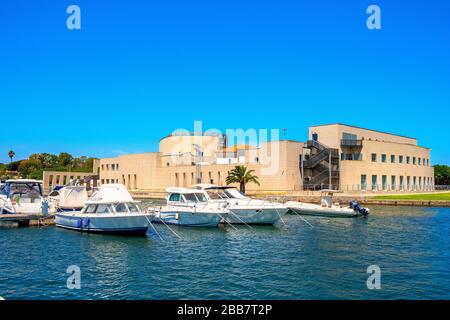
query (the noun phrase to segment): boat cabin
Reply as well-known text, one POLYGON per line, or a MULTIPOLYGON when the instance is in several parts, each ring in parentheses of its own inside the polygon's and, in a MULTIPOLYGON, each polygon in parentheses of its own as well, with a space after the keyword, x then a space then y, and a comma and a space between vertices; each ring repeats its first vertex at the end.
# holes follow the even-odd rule
POLYGON ((180 188, 169 188, 165 190, 168 193, 167 198, 167 205, 186 205, 200 203, 205 203, 209 201, 204 191, 194 189, 180 188))
POLYGON ((123 184, 104 184, 91 195, 82 210, 82 213, 90 214, 95 213, 101 214, 114 213, 137 213, 141 211, 138 205, 139 201, 135 202, 123 184))

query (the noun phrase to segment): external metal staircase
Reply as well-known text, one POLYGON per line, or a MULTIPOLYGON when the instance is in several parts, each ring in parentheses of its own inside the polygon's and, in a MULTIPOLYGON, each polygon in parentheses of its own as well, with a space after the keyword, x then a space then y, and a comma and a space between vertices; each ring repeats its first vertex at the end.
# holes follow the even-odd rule
POLYGON ((330 148, 316 140, 309 140, 307 143, 307 148, 310 149, 310 154, 309 158, 303 161, 303 166, 304 174, 303 181, 304 189, 311 189, 316 190, 339 185, 339 149, 330 148))

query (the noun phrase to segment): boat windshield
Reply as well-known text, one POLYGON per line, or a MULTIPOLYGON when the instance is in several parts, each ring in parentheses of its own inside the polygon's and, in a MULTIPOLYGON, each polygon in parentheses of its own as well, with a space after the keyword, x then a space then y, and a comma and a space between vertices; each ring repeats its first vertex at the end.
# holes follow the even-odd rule
POLYGON ((229 198, 236 199, 246 199, 246 197, 241 194, 238 190, 234 189, 225 189, 224 191, 229 198))
POLYGON ((137 204, 133 203, 132 204, 131 202, 127 204, 130 212, 132 213, 136 213, 140 212, 140 210, 137 204))
POLYGON ((187 202, 207 202, 206 196, 202 193, 185 193, 184 196, 187 202))
POLYGON ((220 199, 221 200, 230 198, 229 197, 223 190, 215 189, 209 189, 211 190, 207 190, 207 193, 210 198, 214 200, 220 199))
POLYGON ((30 199, 32 203, 33 201, 31 200, 40 199, 42 195, 41 183, 35 182, 14 182, 12 183, 8 183, 3 186, 2 191, 3 194, 10 198, 17 199, 15 198, 24 199, 30 199))

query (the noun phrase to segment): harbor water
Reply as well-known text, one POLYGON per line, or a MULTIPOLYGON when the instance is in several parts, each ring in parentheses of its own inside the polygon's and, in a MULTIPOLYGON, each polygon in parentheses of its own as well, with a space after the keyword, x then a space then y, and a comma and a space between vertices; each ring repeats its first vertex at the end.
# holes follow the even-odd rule
POLYGON ((217 228, 196 228, 170 227, 183 238, 178 239, 165 225, 155 225, 163 240, 150 228, 146 237, 134 237, 87 234, 52 227, 0 228, 0 296, 6 299, 450 299, 450 208, 395 207, 380 206, 371 208, 372 213, 368 218, 342 219, 306 217, 312 228, 298 216, 289 215, 274 226, 221 226, 217 228), (381 271, 381 289, 369 290, 367 286, 367 267, 377 265, 381 271), (80 289, 67 289, 68 266, 77 266, 80 270, 80 289))

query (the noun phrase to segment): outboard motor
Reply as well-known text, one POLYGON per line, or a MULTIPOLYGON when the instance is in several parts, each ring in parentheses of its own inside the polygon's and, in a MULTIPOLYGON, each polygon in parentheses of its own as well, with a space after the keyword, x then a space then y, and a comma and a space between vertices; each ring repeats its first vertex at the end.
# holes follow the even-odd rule
POLYGON ((363 217, 366 217, 368 214, 369 216, 370 211, 369 209, 361 206, 356 200, 352 200, 349 205, 351 209, 352 209, 356 212, 360 213, 363 217))

